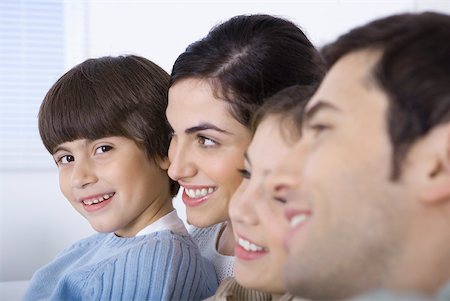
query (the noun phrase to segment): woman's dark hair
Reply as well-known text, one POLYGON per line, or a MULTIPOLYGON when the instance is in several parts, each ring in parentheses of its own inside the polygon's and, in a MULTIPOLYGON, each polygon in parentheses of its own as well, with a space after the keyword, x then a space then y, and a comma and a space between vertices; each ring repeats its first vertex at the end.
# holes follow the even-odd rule
MULTIPOLYGON (((78 139, 88 139, 93 140, 109 136, 122 136, 133 140, 143 149, 150 158, 166 158, 170 141, 170 128, 165 118, 165 109, 167 105, 168 90, 170 77, 164 70, 152 62, 142 57, 134 56, 120 56, 118 57, 105 57, 94 59, 89 59, 74 67, 62 76, 51 88, 46 95, 40 108, 39 115, 39 129, 42 140, 48 151, 53 154, 55 148, 60 144, 78 139)), ((178 190, 178 184, 171 181, 171 192, 174 196, 178 190)))
POLYGON ((401 14, 379 19, 357 28, 340 37, 333 43, 323 48, 322 52, 329 69, 342 57, 351 52, 366 49, 377 49, 382 52, 381 57, 372 70, 372 77, 378 86, 387 94, 389 101, 389 106, 386 118, 391 142, 393 147, 393 166, 392 179, 398 178, 401 171, 401 162, 412 144, 436 126, 450 120, 450 15, 427 12, 416 14, 401 14))
POLYGON ((287 20, 269 15, 239 15, 213 28, 206 37, 190 45, 177 59, 172 70, 170 86, 185 78, 197 78, 209 81, 214 89, 216 94, 230 104, 230 113, 242 124, 249 127, 252 114, 263 104, 264 100, 282 89, 296 84, 307 85, 318 84, 322 78, 324 69, 320 55, 299 27, 287 20))

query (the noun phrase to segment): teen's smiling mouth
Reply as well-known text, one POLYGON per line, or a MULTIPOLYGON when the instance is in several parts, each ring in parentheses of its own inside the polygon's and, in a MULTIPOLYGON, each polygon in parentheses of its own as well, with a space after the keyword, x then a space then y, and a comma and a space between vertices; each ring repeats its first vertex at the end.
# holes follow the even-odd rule
POLYGON ((109 204, 112 200, 115 194, 115 192, 111 192, 109 193, 104 193, 81 198, 79 200, 80 203, 82 203, 84 209, 88 212, 94 212, 99 210, 103 208, 109 204))
POLYGON ((182 199, 186 206, 188 206, 192 207, 197 206, 203 203, 208 200, 211 195, 217 190, 217 186, 194 186, 180 185, 184 188, 183 189, 182 199))
POLYGON ((238 259, 245 260, 254 260, 264 256, 269 253, 269 250, 266 248, 248 240, 248 239, 241 237, 243 236, 238 236, 237 241, 237 243, 235 247, 235 254, 238 259))

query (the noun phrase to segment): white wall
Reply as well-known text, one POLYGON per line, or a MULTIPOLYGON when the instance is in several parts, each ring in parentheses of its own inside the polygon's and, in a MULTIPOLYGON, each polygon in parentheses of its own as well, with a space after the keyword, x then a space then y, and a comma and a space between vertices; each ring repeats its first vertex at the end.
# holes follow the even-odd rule
MULTIPOLYGON (((205 35, 212 26, 237 14, 262 13, 277 15, 290 19, 301 27, 316 45, 323 45, 349 29, 373 19, 393 13, 431 9, 450 13, 450 1, 415 0, 383 1, 348 1, 344 0, 292 1, 198 1, 124 1, 68 1, 66 28, 67 34, 66 45, 67 69, 89 57, 130 53, 144 56, 159 64, 169 72, 174 61, 187 45, 205 35)), ((0 172, 0 281, 29 279, 35 269, 52 259, 56 253, 74 241, 93 232, 86 221, 76 213, 59 192, 57 171, 52 165, 49 156, 49 171, 33 171, 0 172)), ((182 213, 182 206, 177 198, 177 206, 182 213)))

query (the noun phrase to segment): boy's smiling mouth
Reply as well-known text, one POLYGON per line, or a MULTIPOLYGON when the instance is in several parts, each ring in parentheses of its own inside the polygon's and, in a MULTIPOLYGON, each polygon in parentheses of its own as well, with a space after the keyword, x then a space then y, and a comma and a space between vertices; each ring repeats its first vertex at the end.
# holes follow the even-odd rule
POLYGON ((97 204, 109 199, 115 195, 115 192, 111 192, 113 193, 108 193, 91 197, 83 198, 80 200, 84 205, 88 205, 97 204))

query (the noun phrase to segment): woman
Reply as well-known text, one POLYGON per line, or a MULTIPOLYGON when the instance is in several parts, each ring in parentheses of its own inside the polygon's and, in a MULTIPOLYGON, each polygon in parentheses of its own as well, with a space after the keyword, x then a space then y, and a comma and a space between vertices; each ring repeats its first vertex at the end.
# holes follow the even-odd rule
POLYGON ((190 232, 198 244, 202 255, 214 263, 220 281, 233 274, 234 248, 235 244, 228 215, 228 204, 231 197, 241 182, 241 176, 235 171, 243 167, 243 154, 251 140, 250 122, 253 112, 262 105, 265 99, 283 88, 296 84, 315 84, 322 78, 323 69, 319 54, 301 30, 293 22, 267 15, 240 15, 232 18, 226 22, 212 29, 206 37, 192 44, 178 58, 173 67, 169 92, 169 102, 166 112, 167 118, 173 130, 173 135, 169 150, 170 167, 168 171, 170 177, 183 187, 182 199, 186 206, 188 223, 195 227, 190 232))
POLYGON ((244 179, 234 195, 230 203, 230 216, 236 241, 235 254, 235 278, 229 278, 223 282, 211 300, 271 300, 276 299, 291 300, 292 296, 284 294, 285 290, 282 281, 282 271, 287 255, 283 245, 283 238, 289 229, 289 224, 284 215, 284 201, 273 198, 266 184, 267 179, 281 158, 283 158, 300 137, 301 117, 303 107, 313 90, 313 86, 294 86, 285 89, 271 97, 260 110, 256 113, 253 126, 256 131, 245 155, 245 167, 240 171, 244 179))

